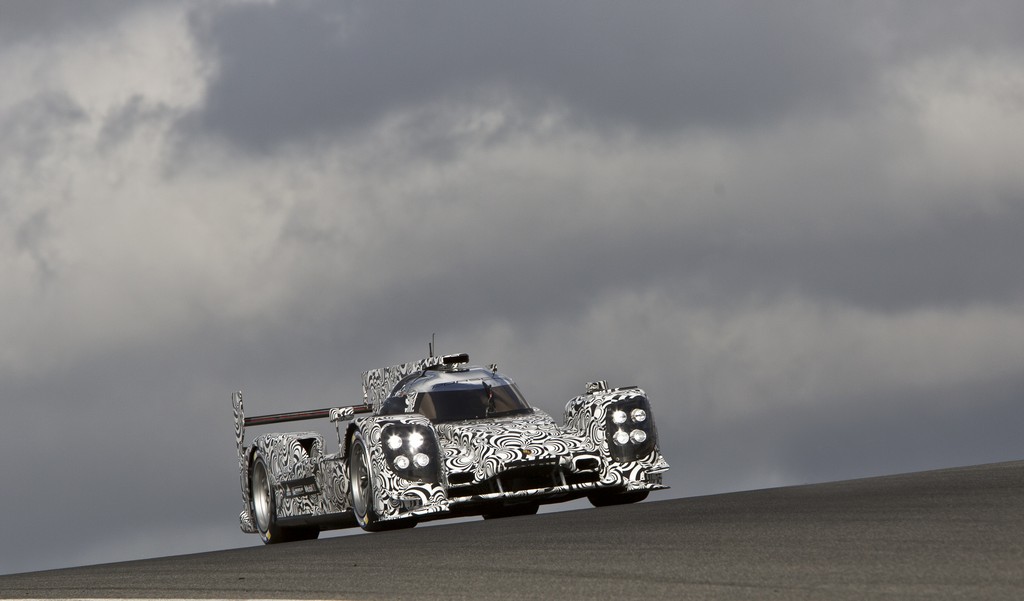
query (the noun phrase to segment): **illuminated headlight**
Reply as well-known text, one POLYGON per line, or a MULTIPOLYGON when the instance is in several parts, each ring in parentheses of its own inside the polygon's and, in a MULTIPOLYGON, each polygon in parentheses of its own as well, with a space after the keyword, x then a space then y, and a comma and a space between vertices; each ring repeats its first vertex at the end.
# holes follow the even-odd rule
POLYGON ((636 461, 649 455, 657 449, 657 434, 648 399, 643 395, 637 395, 626 398, 618 399, 606 409, 604 424, 608 452, 612 461, 623 463, 636 461))
POLYGON ((381 446, 388 465, 395 475, 408 481, 433 483, 439 481, 439 462, 435 460, 439 455, 438 444, 434 433, 430 427, 425 425, 392 423, 384 426, 381 435, 381 446))

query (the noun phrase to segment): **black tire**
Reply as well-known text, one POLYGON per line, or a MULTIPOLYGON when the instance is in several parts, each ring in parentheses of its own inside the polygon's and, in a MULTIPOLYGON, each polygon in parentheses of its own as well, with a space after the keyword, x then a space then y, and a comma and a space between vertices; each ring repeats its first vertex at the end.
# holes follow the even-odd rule
POLYGON ((348 457, 350 480, 350 504, 357 523, 363 530, 370 530, 377 521, 377 516, 373 509, 374 488, 372 478, 372 470, 368 452, 360 432, 356 432, 351 440, 348 457))
POLYGON ((649 491, 645 490, 640 491, 626 492, 596 492, 588 495, 588 499, 594 507, 600 507, 636 503, 642 501, 647 498, 649 491))
POLYGON ((534 515, 538 512, 539 507, 539 503, 523 503, 507 506, 497 507, 484 512, 482 516, 485 520, 519 516, 534 515))
POLYGON ((418 522, 414 519, 406 519, 381 521, 379 517, 373 508, 373 500, 376 494, 374 486, 370 455, 361 433, 357 431, 353 436, 349 448, 350 504, 357 523, 364 531, 376 532, 414 527, 418 522))
POLYGON ((272 544, 302 540, 309 540, 318 538, 321 529, 315 526, 282 528, 277 524, 275 495, 273 494, 266 462, 261 455, 257 453, 252 464, 250 474, 250 515, 255 526, 265 544, 272 544))

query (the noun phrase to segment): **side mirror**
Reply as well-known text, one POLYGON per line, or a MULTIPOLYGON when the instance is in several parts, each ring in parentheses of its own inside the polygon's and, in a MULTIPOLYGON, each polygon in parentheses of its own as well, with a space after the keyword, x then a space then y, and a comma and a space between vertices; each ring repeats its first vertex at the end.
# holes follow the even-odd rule
POLYGON ((336 423, 354 418, 354 407, 342 407, 340 408, 331 408, 329 414, 329 420, 336 423))

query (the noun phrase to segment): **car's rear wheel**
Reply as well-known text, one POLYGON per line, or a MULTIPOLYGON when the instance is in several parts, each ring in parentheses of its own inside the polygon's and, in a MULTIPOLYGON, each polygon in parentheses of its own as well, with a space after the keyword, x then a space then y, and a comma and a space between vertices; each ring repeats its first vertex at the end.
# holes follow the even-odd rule
POLYGON ((310 526, 283 528, 277 524, 276 509, 276 501, 272 489, 266 462, 261 454, 256 454, 252 465, 250 481, 250 498, 251 504, 250 511, 254 524, 264 543, 270 544, 300 540, 317 539, 320 531, 318 527, 310 526))
POLYGON ((593 506, 600 507, 615 505, 628 504, 639 502, 647 498, 649 491, 645 490, 625 492, 604 492, 606 491, 592 493, 588 495, 588 499, 593 506))

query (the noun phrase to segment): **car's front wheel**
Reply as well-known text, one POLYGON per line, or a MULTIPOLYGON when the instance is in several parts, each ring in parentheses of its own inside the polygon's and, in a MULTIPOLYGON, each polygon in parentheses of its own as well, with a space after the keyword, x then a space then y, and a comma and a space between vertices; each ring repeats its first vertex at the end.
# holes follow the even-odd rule
POLYGON ((417 524, 415 519, 404 519, 381 521, 374 507, 374 503, 376 492, 373 475, 370 453, 362 434, 357 431, 352 438, 349 449, 350 499, 352 511, 358 524, 363 530, 372 532, 413 527, 417 524))
POLYGON ((349 450, 350 496, 351 506, 358 525, 365 530, 370 530, 373 524, 377 523, 377 516, 373 509, 374 490, 369 455, 361 434, 357 431, 352 439, 349 450))

